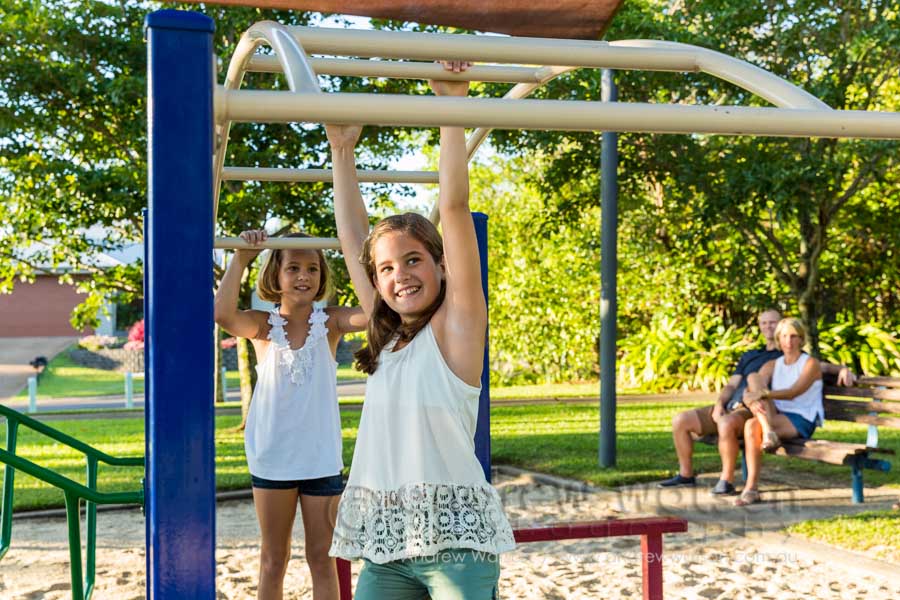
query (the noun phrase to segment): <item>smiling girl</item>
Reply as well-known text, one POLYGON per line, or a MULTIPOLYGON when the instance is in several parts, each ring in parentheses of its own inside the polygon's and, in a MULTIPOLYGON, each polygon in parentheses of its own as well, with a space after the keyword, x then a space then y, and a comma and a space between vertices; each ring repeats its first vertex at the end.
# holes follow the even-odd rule
MULTIPOLYGON (((420 600, 426 593, 434 600, 460 599, 485 600, 495 597, 499 572, 498 554, 514 547, 513 535, 496 491, 486 480, 473 448, 488 311, 481 285, 478 249, 468 201, 468 179, 464 133, 461 128, 441 128, 439 207, 444 240, 430 221, 417 214, 404 214, 383 219, 369 234, 367 216, 356 176, 354 149, 361 129, 350 126, 327 126, 334 164, 336 222, 343 252, 357 294, 368 319, 368 345, 357 353, 358 366, 369 375, 349 482, 340 504, 331 555, 348 559, 364 558, 355 596, 356 600, 420 600)), ((466 96, 468 82, 432 81, 437 95, 466 96)), ((468 65, 448 62, 444 67, 459 72, 468 65)))
MULTIPOLYGON (((367 322, 360 308, 335 307, 319 308, 313 303, 327 297, 331 280, 322 250, 271 250, 261 270, 256 289, 260 298, 277 304, 275 310, 238 310, 238 297, 242 273, 261 250, 257 249, 238 249, 222 280, 215 298, 215 321, 230 334, 251 339, 258 359, 258 378, 247 417, 245 433, 245 450, 252 481, 254 502, 261 532, 261 545, 258 599, 282 599, 284 578, 291 551, 291 538, 298 498, 304 525, 307 563, 311 573, 314 600, 338 600, 338 582, 334 560, 328 556, 337 501, 343 489, 341 427, 337 400, 335 351, 342 334, 362 330, 367 322)), ((244 231, 240 236, 253 247, 268 239, 265 230, 244 231)), ((292 234, 286 237, 309 237, 302 234, 292 234)))

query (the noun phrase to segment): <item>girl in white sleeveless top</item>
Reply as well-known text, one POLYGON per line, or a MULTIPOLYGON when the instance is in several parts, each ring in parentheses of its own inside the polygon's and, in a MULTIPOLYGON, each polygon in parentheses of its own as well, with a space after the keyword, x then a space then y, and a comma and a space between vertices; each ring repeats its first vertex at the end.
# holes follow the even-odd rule
POLYGON ((763 451, 773 451, 779 447, 782 439, 810 438, 818 425, 822 424, 824 417, 822 398, 822 373, 819 361, 812 358, 802 350, 806 340, 806 328, 800 320, 795 318, 784 318, 777 324, 775 336, 784 356, 768 362, 756 373, 749 375, 744 401, 754 414, 754 418, 747 421, 744 431, 745 452, 748 474, 744 489, 735 504, 741 506, 760 502, 760 496, 757 488, 763 451))
MULTIPOLYGON (((261 250, 237 250, 215 296, 215 321, 230 334, 251 339, 258 358, 258 376, 245 426, 245 449, 253 487, 254 502, 261 531, 261 548, 258 598, 282 598, 284 577, 290 555, 290 543, 298 497, 304 522, 307 560, 316 598, 338 599, 339 595, 335 563, 328 555, 337 500, 343 488, 341 429, 337 398, 335 349, 342 334, 363 329, 367 321, 360 308, 339 307, 315 308, 313 303, 326 297, 329 290, 329 272, 322 250, 271 250, 260 272, 257 288, 260 298, 279 304, 273 311, 238 310, 238 298, 242 273, 261 250)), ((253 246, 267 239, 265 231, 245 231, 240 236, 253 246)), ((288 237, 306 237, 301 233, 288 237)))
MULTIPOLYGON (((340 504, 331 555, 348 559, 365 559, 354 596, 358 600, 420 600, 426 593, 434 600, 449 598, 487 600, 495 595, 499 571, 498 554, 514 548, 513 534, 495 490, 487 481, 474 452, 474 438, 487 320, 475 233, 468 203, 468 180, 464 133, 461 128, 441 128, 439 204, 443 241, 432 223, 418 214, 397 215, 380 221, 369 235, 367 215, 356 177, 354 150, 361 128, 353 126, 327 125, 333 156, 336 219, 343 252, 361 306, 369 318, 368 345, 356 354, 358 366, 370 375, 348 484, 340 504)), ((437 95, 465 96, 468 82, 430 82, 437 95)), ((457 72, 468 67, 465 63, 444 63, 457 72)))

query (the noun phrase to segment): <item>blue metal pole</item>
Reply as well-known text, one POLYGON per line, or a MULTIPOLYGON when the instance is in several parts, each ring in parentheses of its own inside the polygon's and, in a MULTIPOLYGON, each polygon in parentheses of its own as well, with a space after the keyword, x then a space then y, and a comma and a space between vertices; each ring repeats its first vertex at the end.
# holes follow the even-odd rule
MULTIPOLYGON (((150 326, 148 270, 149 242, 149 210, 145 207, 142 211, 143 241, 143 308, 145 336, 144 357, 145 382, 144 387, 145 401, 144 405, 145 453, 144 475, 142 482, 145 500, 144 514, 148 505, 149 491, 147 485, 147 474, 149 470, 148 462, 150 455, 149 398, 151 397, 152 377, 149 366, 148 345, 150 326)), ((145 537, 147 549, 149 549, 151 537, 150 519, 145 517, 145 537)), ((145 551, 145 573, 150 574, 152 565, 150 551, 145 551)), ((151 598, 150 585, 151 579, 149 575, 145 579, 145 597, 151 598)))
MULTIPOLYGON (((475 449, 476 455, 483 468, 487 482, 491 482, 491 451, 490 428, 490 388, 489 347, 488 338, 486 338, 481 381, 482 386, 479 401, 479 406, 475 437, 475 449)), ((485 299, 488 300, 488 266, 487 225, 488 217, 485 213, 472 212, 479 252, 482 283, 485 299)))
MULTIPOLYGON (((618 137, 615 132, 602 132, 601 167, 601 305, 600 309, 601 325, 600 354, 600 420, 599 465, 603 467, 613 467, 616 463, 616 336, 617 302, 616 285, 617 263, 617 197, 618 137)), ((605 102, 617 102, 617 91, 612 70, 604 69, 602 75, 601 99, 605 102)))
POLYGON ((213 275, 211 265, 213 236, 212 209, 213 101, 212 20, 198 13, 162 9, 147 16, 148 64, 149 215, 146 262, 149 328, 145 328, 148 361, 147 438, 148 597, 152 599, 215 599, 215 502, 212 316, 213 275))

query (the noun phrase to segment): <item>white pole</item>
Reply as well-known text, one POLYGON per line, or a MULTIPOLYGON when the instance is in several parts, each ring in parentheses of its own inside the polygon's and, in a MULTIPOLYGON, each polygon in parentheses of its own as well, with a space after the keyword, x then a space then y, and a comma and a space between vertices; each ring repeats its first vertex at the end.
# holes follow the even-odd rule
MULTIPOLYGON (((317 75, 347 76, 381 78, 432 79, 440 78, 449 80, 512 83, 536 83, 540 77, 540 67, 476 65, 460 73, 452 73, 444 70, 442 66, 434 63, 345 59, 309 58, 308 63, 317 75)), ((251 57, 245 69, 249 72, 281 73, 283 68, 276 56, 255 54, 251 57)))
MULTIPOLYGON (((232 181, 270 181, 293 182, 333 182, 333 171, 329 169, 306 169, 284 168, 246 167, 232 166, 223 168, 222 179, 232 181)), ((438 184, 438 173, 434 171, 398 171, 376 170, 356 170, 359 182, 368 182, 434 184, 438 184)))
POLYGON ((263 243, 253 246, 250 245, 239 237, 219 237, 214 239, 214 248, 221 249, 239 249, 249 248, 276 249, 340 249, 340 241, 336 238, 300 238, 278 237, 269 238, 263 243))
POLYGON ((319 94, 299 94, 277 91, 228 91, 218 88, 215 97, 215 108, 222 118, 232 121, 336 123, 423 127, 453 126, 462 127, 490 127, 506 129, 637 132, 691 134, 758 135, 762 136, 900 139, 900 114, 890 112, 650 104, 642 103, 605 103, 580 101, 528 100, 410 96, 383 94, 328 94, 326 100, 319 94))
POLYGON ((34 376, 28 378, 27 382, 29 397, 29 413, 33 413, 37 412, 37 378, 34 376))
POLYGON ((125 374, 125 399, 126 403, 125 405, 127 409, 133 408, 133 376, 132 372, 128 371, 125 374))

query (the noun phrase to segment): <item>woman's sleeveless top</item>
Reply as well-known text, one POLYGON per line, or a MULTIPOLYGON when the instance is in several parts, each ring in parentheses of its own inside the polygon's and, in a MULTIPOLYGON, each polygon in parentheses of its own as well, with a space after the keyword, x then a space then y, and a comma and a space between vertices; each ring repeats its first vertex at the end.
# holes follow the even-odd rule
MULTIPOLYGON (((822 400, 823 384, 822 380, 818 379, 812 383, 808 389, 791 400, 773 400, 776 406, 780 412, 798 414, 808 421, 820 424, 824 422, 824 413, 822 400)), ((785 364, 783 356, 776 360, 771 386, 771 390, 781 390, 791 388, 800 377, 803 367, 811 357, 803 352, 795 363, 789 365, 785 364)))
POLYGON ((433 555, 444 549, 463 548, 497 554, 514 548, 513 535, 497 492, 487 481, 475 455, 474 440, 480 388, 466 384, 450 370, 443 358, 429 322, 405 348, 392 352, 393 343, 380 353, 378 369, 369 377, 349 481, 341 500, 330 555, 350 559, 362 557, 376 563, 433 555))
POLYGON ((308 318, 310 327, 305 344, 299 349, 291 349, 284 328, 287 322, 275 309, 269 314, 268 322, 271 327, 268 337, 270 345, 257 369, 258 375, 245 428, 245 451, 251 475, 262 478, 282 481, 317 478, 339 474, 343 467, 342 455, 341 428, 336 389, 336 364, 328 342, 327 312, 317 307, 308 318))

